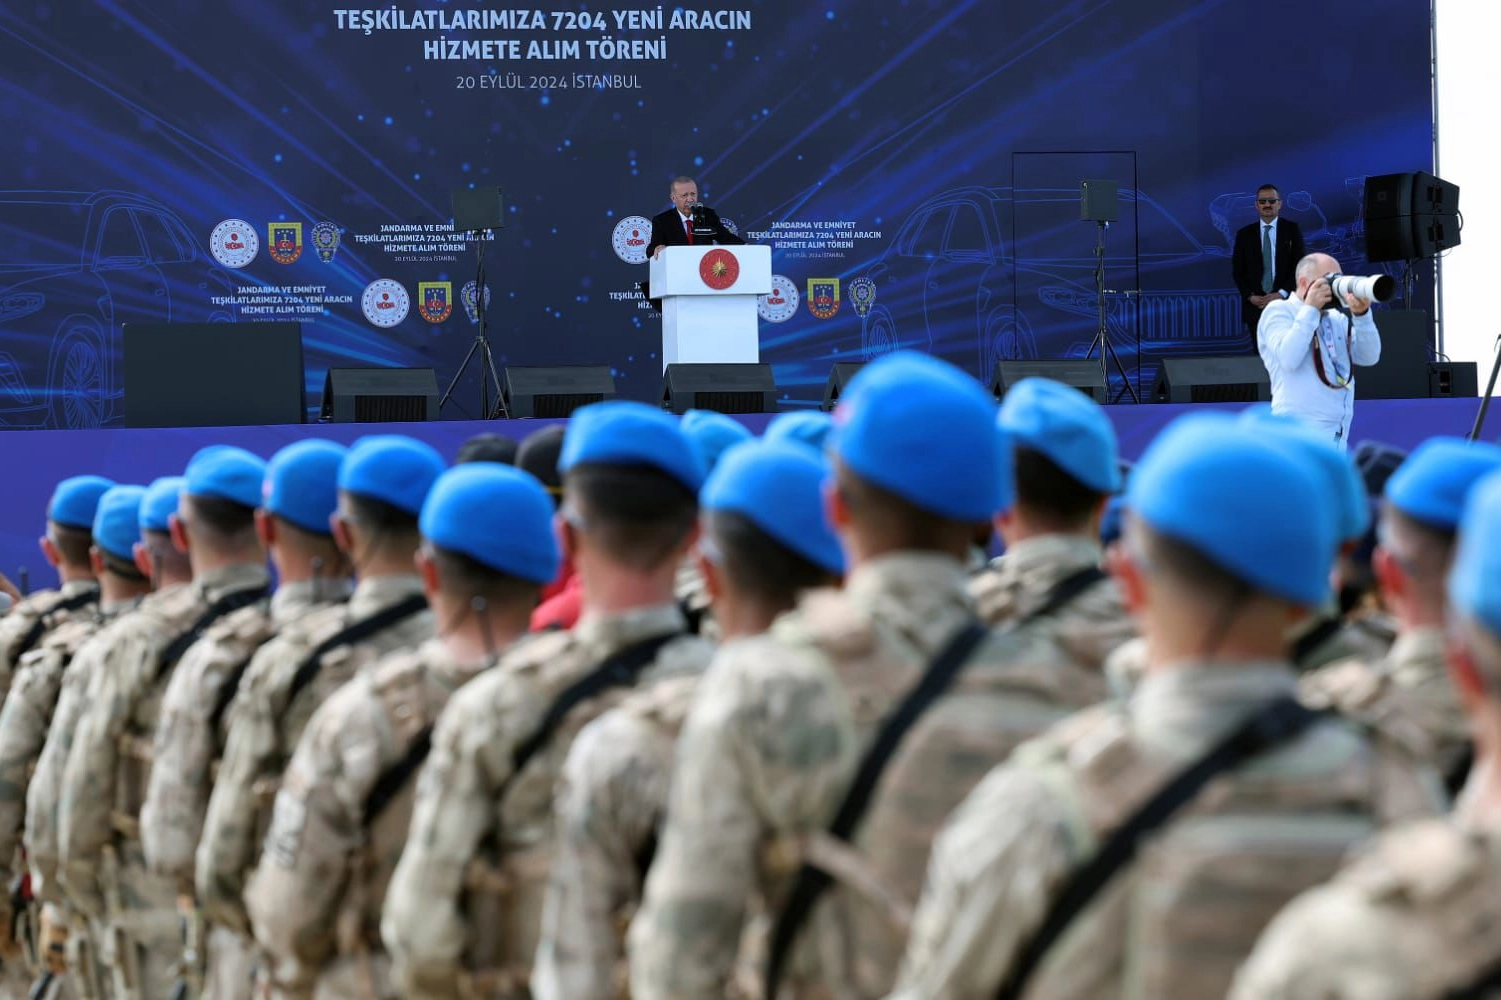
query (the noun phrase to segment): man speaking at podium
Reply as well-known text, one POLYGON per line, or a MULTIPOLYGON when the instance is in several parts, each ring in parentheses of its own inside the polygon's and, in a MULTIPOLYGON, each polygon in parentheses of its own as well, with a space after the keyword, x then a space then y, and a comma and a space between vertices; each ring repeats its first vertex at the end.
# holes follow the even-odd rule
POLYGON ((745 241, 725 227, 715 211, 698 203, 698 191, 695 179, 680 175, 670 184, 670 197, 674 207, 653 217, 651 238, 647 251, 649 257, 655 257, 667 246, 694 245, 744 245, 745 241))

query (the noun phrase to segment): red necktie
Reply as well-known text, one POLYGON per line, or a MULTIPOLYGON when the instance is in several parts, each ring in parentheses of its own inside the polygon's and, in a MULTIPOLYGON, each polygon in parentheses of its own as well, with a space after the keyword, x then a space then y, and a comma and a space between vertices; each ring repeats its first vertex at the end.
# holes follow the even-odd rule
POLYGON ((685 229, 688 245, 694 245, 695 241, 692 222, 690 218, 689 220, 685 220, 685 229))

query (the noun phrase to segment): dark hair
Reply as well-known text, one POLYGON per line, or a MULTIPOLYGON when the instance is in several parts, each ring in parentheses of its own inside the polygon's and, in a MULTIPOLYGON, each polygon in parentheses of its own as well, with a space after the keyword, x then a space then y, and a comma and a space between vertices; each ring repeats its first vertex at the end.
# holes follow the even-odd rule
POLYGON ((1192 587, 1202 600, 1222 606, 1241 601, 1255 591, 1255 587, 1188 544, 1158 532, 1137 520, 1133 523, 1152 573, 1165 575, 1192 587))
POLYGON ((203 530, 217 539, 228 541, 239 541, 238 537, 252 533, 254 529, 254 509, 224 498, 185 494, 180 505, 179 516, 190 528, 203 530))
POLYGON ((444 590, 456 596, 478 597, 493 605, 523 603, 535 606, 542 586, 495 570, 461 553, 429 544, 426 549, 436 568, 444 590))
POLYGON ((454 464, 464 464, 476 462, 486 462, 509 465, 514 465, 519 447, 513 439, 492 433, 481 433, 466 440, 457 452, 454 464))
POLYGON ((1018 447, 1015 451, 1015 478, 1017 503, 1036 518, 1057 529, 1074 530, 1085 526, 1107 495, 1082 483, 1041 452, 1032 448, 1018 447))
POLYGON ((951 520, 923 509, 858 475, 842 464, 836 462, 836 479, 839 490, 855 519, 868 526, 882 538, 892 550, 955 552, 970 549, 976 537, 980 522, 963 522, 951 520))
POLYGON ((537 430, 523 439, 517 452, 515 463, 517 467, 533 475, 553 494, 555 501, 560 499, 561 481, 558 464, 566 431, 563 425, 557 424, 537 430))
POLYGON ((707 516, 707 529, 715 546, 723 556, 723 569, 736 587, 751 597, 773 607, 792 608, 803 591, 833 584, 837 579, 835 575, 794 552, 764 532, 745 516, 734 512, 714 511, 707 516))
POLYGON ((389 538, 415 544, 419 533, 418 518, 386 502, 361 494, 345 492, 341 494, 345 516, 372 538, 389 538))
POLYGON ((90 565, 90 550, 93 543, 92 533, 90 529, 64 525, 55 521, 49 523, 49 533, 62 561, 71 567, 86 567, 90 565))
POLYGON ((143 529, 141 543, 150 556, 150 560, 159 573, 161 567, 169 565, 184 570, 190 566, 187 556, 176 548, 168 531, 162 531, 143 529))
POLYGON ((148 582, 148 578, 140 572, 139 568, 134 561, 121 558, 101 548, 99 552, 105 571, 130 583, 143 583, 148 582))
POLYGON ((697 521, 697 499, 691 489, 656 468, 589 463, 572 467, 565 476, 568 501, 583 519, 585 533, 615 561, 641 572, 657 569, 689 535, 697 521))
POLYGON ((1261 184, 1257 190, 1257 194, 1263 191, 1268 190, 1276 191, 1280 200, 1280 190, 1275 184, 1269 183, 1261 184))

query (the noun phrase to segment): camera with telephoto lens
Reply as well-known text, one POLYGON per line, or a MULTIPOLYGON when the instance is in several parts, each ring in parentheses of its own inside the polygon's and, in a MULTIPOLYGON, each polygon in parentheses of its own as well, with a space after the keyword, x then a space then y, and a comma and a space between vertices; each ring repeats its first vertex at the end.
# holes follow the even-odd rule
POLYGON ((1332 273, 1324 276, 1334 294, 1339 305, 1344 305, 1347 296, 1375 302, 1390 302, 1397 296, 1397 281, 1388 275, 1350 276, 1332 273))

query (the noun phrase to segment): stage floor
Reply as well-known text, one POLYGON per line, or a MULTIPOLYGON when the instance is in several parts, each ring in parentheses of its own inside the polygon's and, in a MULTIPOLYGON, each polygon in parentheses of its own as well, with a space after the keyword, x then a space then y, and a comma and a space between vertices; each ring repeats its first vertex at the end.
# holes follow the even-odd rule
MULTIPOLYGON (((346 443, 371 433, 405 433, 426 441, 450 458, 473 433, 494 432, 519 439, 554 420, 518 420, 514 421, 451 421, 393 424, 322 424, 210 428, 0 431, 0 463, 5 487, 0 492, 0 570, 15 580, 20 567, 28 567, 33 587, 51 585, 51 574, 36 544, 43 532, 45 507, 53 486, 64 477, 95 472, 121 482, 146 483, 159 476, 180 473, 191 456, 204 445, 222 443, 238 445, 265 456, 302 437, 319 436, 346 443)), ((1481 400, 1471 398, 1358 401, 1353 440, 1374 439, 1407 449, 1434 435, 1466 435, 1473 425, 1481 400)), ((1241 404, 1155 404, 1106 407, 1119 435, 1123 457, 1137 458, 1156 433, 1174 417, 1195 408, 1237 411, 1241 404)), ((1491 440, 1501 433, 1501 417, 1491 411, 1481 438, 1491 440)), ((759 433, 771 416, 750 415, 739 419, 759 433)))

